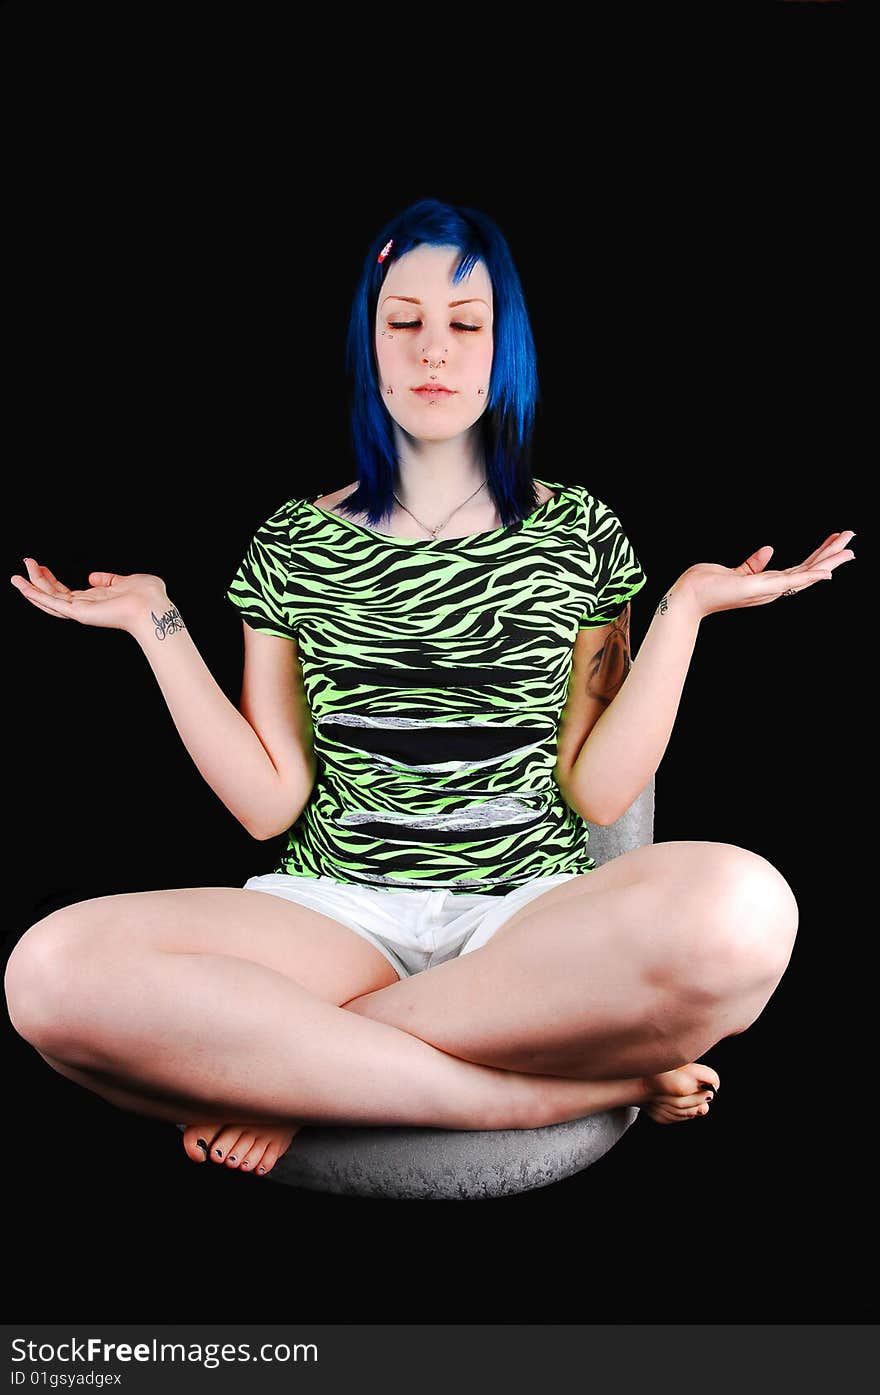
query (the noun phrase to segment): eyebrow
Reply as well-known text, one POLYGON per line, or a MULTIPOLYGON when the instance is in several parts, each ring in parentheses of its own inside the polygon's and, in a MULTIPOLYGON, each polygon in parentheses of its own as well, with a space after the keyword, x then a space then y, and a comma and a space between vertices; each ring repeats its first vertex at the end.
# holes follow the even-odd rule
MULTIPOLYGON (((449 303, 449 308, 456 306, 479 301, 484 304, 489 308, 488 303, 480 298, 471 298, 463 300, 457 300, 449 303)), ((384 299, 396 299, 420 305, 423 304, 419 299, 412 297, 395 296, 391 295, 384 299)), ((383 300, 382 305, 386 302, 383 300)))

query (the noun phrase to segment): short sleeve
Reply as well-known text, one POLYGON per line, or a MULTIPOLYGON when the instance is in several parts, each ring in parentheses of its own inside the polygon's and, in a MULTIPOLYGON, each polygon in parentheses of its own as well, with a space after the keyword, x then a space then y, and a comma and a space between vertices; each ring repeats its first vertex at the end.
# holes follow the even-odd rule
POLYGON ((595 592, 595 600, 580 618, 578 630, 610 624, 620 616, 629 600, 642 589, 648 579, 629 539, 624 532, 620 519, 609 506, 585 493, 586 546, 592 574, 591 579, 595 592))
POLYGON ((293 640, 297 636, 285 600, 290 570, 292 501, 287 501, 262 524, 255 534, 224 596, 238 609, 244 620, 255 630, 293 640))

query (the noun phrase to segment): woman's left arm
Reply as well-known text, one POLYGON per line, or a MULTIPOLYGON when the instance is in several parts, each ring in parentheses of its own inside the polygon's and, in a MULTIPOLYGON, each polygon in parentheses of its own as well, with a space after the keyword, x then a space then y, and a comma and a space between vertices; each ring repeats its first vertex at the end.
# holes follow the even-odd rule
POLYGON ((647 786, 663 758, 672 730, 702 618, 718 611, 770 603, 785 594, 805 589, 855 557, 847 545, 856 534, 849 531, 833 534, 799 566, 777 571, 764 571, 774 549, 762 547, 736 568, 700 562, 683 573, 661 600, 631 668, 617 694, 600 716, 566 775, 565 798, 574 810, 591 810, 589 820, 605 826, 616 821, 647 786))

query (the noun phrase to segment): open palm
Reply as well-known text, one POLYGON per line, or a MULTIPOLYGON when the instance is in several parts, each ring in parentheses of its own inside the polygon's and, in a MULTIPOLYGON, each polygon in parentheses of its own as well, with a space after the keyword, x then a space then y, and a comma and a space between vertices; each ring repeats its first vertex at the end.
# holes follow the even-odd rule
POLYGON ((95 571, 88 574, 90 586, 82 590, 73 590, 57 579, 48 567, 26 557, 27 579, 17 575, 11 576, 11 582, 31 604, 51 615, 92 626, 129 630, 137 615, 143 614, 144 608, 164 592, 164 581, 152 574, 121 574, 95 571))
POLYGON ((850 530, 832 534, 800 564, 780 570, 765 570, 774 550, 771 546, 761 547, 737 567, 728 568, 718 564, 698 563, 686 570, 682 578, 701 616, 728 609, 767 604, 783 595, 803 590, 820 580, 830 578, 837 567, 854 559, 854 553, 847 545, 856 534, 850 530))

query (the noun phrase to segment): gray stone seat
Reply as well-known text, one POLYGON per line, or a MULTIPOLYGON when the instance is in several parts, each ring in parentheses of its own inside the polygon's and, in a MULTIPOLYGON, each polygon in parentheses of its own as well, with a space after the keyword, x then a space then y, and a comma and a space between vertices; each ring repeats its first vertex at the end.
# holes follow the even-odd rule
MULTIPOLYGON (((640 1110, 635 1106, 612 1109, 537 1129, 475 1131, 393 1126, 302 1126, 292 1144, 268 1175, 268 1179, 310 1190, 387 1199, 479 1199, 514 1194, 551 1185, 589 1166, 605 1155, 635 1121, 640 1110)), ((654 778, 617 822, 606 827, 590 825, 590 852, 599 865, 625 852, 653 842, 654 812, 654 778)))

